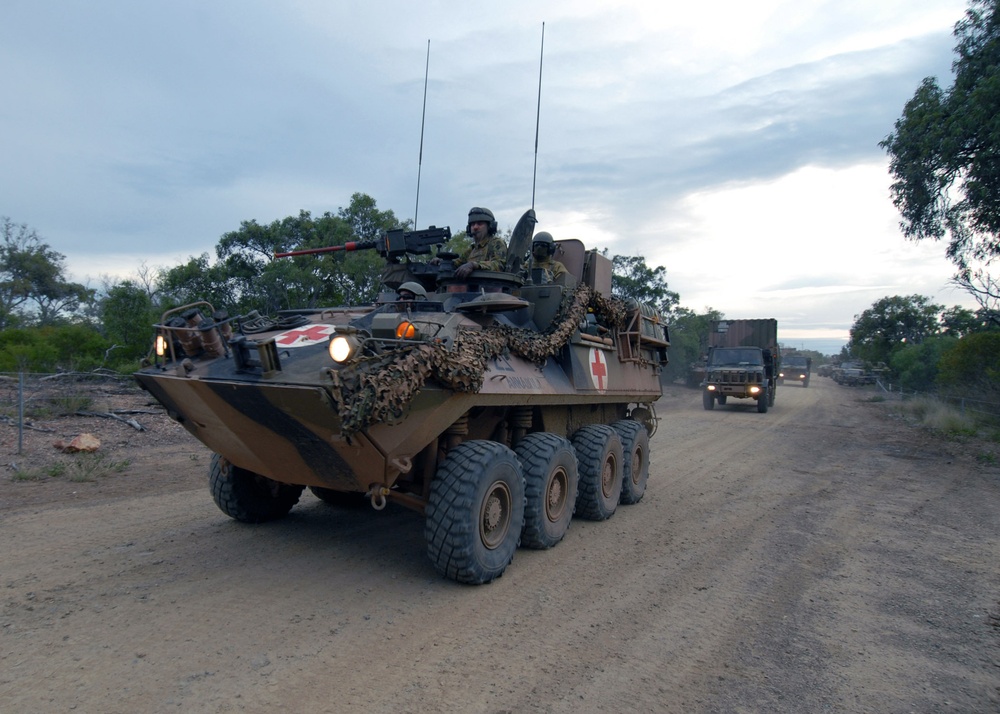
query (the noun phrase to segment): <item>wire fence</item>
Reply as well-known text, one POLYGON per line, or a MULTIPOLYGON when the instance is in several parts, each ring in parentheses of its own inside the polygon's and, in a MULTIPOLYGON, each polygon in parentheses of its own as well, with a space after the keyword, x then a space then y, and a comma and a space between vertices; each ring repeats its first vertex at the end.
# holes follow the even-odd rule
POLYGON ((16 427, 18 431, 17 454, 23 453, 24 430, 30 427, 34 419, 74 414, 83 410, 104 408, 102 401, 109 402, 118 396, 135 393, 140 390, 133 377, 105 370, 99 370, 94 372, 44 373, 21 372, 17 373, 0 372, 0 422, 16 427))
POLYGON ((961 413, 970 415, 974 418, 990 421, 1000 418, 1000 402, 982 398, 934 392, 923 392, 916 390, 907 390, 886 380, 878 379, 874 382, 876 390, 890 397, 896 397, 901 401, 918 398, 945 404, 956 409, 961 413))

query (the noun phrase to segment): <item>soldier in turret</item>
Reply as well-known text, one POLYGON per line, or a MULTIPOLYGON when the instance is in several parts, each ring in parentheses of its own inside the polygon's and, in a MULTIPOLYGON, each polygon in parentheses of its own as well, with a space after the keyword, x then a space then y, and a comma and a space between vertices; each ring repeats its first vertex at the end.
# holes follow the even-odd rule
POLYGON ((535 282, 542 284, 557 283, 571 287, 567 282, 574 279, 569 274, 565 266, 559 261, 554 259, 556 247, 553 237, 550 233, 543 231, 533 236, 532 243, 532 276, 540 275, 540 280, 536 279, 535 282), (538 274, 534 271, 542 271, 538 274))
POLYGON ((474 206, 469 212, 466 232, 473 242, 472 246, 460 256, 455 273, 456 277, 464 279, 474 270, 503 271, 505 266, 507 251, 507 246, 503 238, 497 235, 497 222, 491 210, 474 206))

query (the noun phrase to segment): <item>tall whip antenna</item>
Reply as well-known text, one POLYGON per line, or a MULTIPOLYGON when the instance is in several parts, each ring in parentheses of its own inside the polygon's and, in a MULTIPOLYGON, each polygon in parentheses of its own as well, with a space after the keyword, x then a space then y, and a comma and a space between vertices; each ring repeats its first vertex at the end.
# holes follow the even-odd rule
MULTIPOLYGON (((418 171, 415 208, 413 225, 413 229, 417 230, 417 220, 419 201, 420 180, 422 164, 422 157, 424 133, 424 127, 426 112, 427 91, 429 67, 430 39, 428 39, 427 46, 427 52, 425 66, 425 80, 422 115, 420 139, 420 144, 418 160, 418 171)), ((536 139, 536 153, 537 151, 537 137, 536 139)))
POLYGON ((544 52, 544 36, 545 22, 542 23, 541 47, 539 67, 539 77, 538 98, 536 112, 536 131, 534 151, 533 183, 532 192, 531 208, 534 209, 535 201, 535 190, 537 171, 538 141, 539 133, 540 108, 542 79, 542 68, 544 52))

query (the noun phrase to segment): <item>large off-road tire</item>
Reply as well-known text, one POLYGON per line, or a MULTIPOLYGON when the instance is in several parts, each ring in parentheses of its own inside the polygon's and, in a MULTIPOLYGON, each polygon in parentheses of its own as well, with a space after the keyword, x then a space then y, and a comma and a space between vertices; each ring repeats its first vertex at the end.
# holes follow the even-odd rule
POLYGON ((577 458, 570 441, 553 433, 537 432, 528 435, 521 439, 515 451, 521 463, 525 486, 525 503, 524 524, 521 535, 521 545, 529 548, 544 549, 554 546, 562 539, 570 524, 576 501, 578 481, 577 458))
POLYGON ((620 500, 623 476, 623 455, 621 439, 616 431, 610 426, 598 424, 583 427, 573 436, 572 443, 577 456, 579 472, 579 483, 576 504, 576 514, 588 520, 605 520, 613 515, 620 500))
POLYGON ((718 404, 721 406, 726 405, 727 401, 727 395, 723 394, 718 394, 717 397, 718 404))
POLYGON ((803 380, 802 384, 803 388, 808 388, 809 384, 809 379, 807 376, 807 378, 803 380))
POLYGON ((772 386, 768 391, 768 406, 773 407, 775 402, 776 396, 777 391, 775 386, 772 386))
POLYGON ((462 583, 477 584, 489 582, 500 576, 511 561, 518 545, 524 520, 524 483, 520 463, 515 453, 502 444, 482 439, 465 442, 450 450, 433 478, 426 509, 425 534, 429 558, 442 575, 462 583))
POLYGON ((769 397, 766 391, 757 398, 757 411, 760 413, 766 413, 768 409, 769 401, 769 397))
POLYGON ((370 499, 366 494, 358 492, 348 492, 314 486, 310 486, 309 489, 318 499, 329 505, 347 508, 360 508, 370 504, 370 499))
POLYGON ((623 475, 620 503, 628 505, 638 503, 644 495, 649 473, 649 442, 647 432, 638 422, 630 420, 622 420, 611 424, 621 439, 623 451, 622 469, 623 475))
POLYGON ((210 462, 209 483, 213 499, 219 508, 228 516, 242 522, 256 523, 283 518, 298 501, 304 489, 302 485, 291 485, 278 482, 233 465, 227 459, 214 452, 210 462))
POLYGON ((703 390, 703 406, 705 410, 710 410, 714 409, 715 403, 715 395, 711 392, 707 390, 703 390))

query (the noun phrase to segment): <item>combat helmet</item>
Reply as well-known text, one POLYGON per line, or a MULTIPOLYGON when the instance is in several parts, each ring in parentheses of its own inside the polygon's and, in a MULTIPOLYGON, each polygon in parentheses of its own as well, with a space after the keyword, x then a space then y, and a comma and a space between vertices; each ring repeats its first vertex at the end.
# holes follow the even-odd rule
POLYGON ((466 233, 471 236, 471 223, 480 221, 487 222, 489 235, 493 235, 497 233, 498 224, 492 211, 487 208, 472 207, 469 212, 466 233))
POLYGON ((408 299, 427 300, 427 294, 425 288, 417 282, 409 281, 400 285, 397 290, 397 294, 400 295, 400 299, 408 299), (405 290, 415 296, 412 298, 403 298, 402 294, 405 290))
POLYGON ((537 244, 543 244, 547 246, 548 250, 548 255, 554 255, 556 247, 553 236, 545 230, 534 235, 532 239, 532 249, 537 244))

